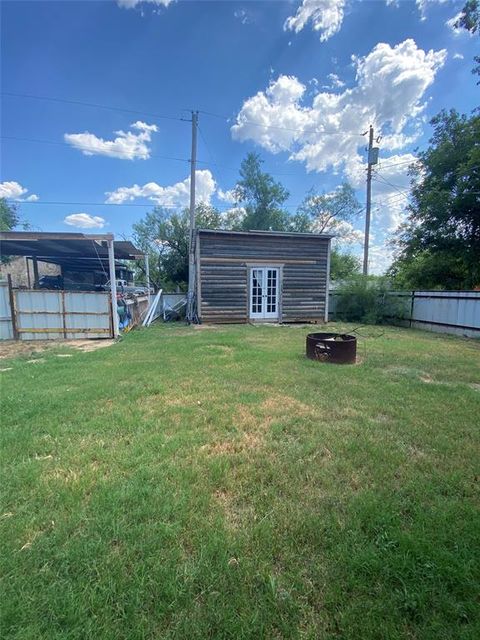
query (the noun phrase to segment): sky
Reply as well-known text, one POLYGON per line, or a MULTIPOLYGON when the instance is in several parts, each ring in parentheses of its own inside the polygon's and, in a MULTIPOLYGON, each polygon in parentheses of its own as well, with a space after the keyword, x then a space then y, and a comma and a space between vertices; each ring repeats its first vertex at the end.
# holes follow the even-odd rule
MULTIPOLYGON (((0 195, 17 202, 22 218, 41 231, 113 232, 116 236, 131 237, 132 226, 158 203, 174 210, 189 203, 190 111, 199 110, 197 200, 213 204, 225 213, 237 207, 231 198, 241 161, 250 150, 260 153, 265 168, 290 191, 286 208, 292 214, 312 187, 319 193, 331 193, 346 180, 354 186, 362 207, 365 203, 366 132, 371 123, 379 139, 380 159, 373 176, 370 271, 381 274, 391 261, 390 240, 403 219, 409 180, 407 171, 417 149, 425 148, 432 131, 428 120, 442 109, 454 108, 468 114, 478 105, 478 88, 471 70, 479 39, 452 26, 464 2, 449 0, 317 0, 218 2, 169 0, 149 0, 22 2, 1 1, 1 150, 0 195)), ((339 246, 359 256, 362 252, 364 211, 353 223, 338 227, 339 246)))

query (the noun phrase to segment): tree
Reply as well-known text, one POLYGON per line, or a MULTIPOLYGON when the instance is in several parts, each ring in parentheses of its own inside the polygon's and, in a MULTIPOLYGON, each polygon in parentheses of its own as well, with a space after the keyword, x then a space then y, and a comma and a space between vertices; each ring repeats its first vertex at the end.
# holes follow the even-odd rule
POLYGON ((360 204, 351 185, 345 182, 332 192, 328 193, 318 194, 315 189, 311 189, 301 204, 293 218, 293 225, 299 229, 303 229, 319 233, 333 233, 340 237, 351 231, 351 224, 360 212, 360 204))
POLYGON ((400 228, 396 242, 397 254, 389 273, 396 285, 406 288, 435 288, 458 289, 471 288, 480 284, 480 145, 480 115, 468 117, 453 110, 449 112, 443 111, 431 120, 434 131, 428 148, 419 154, 419 162, 412 170, 412 196, 407 223, 400 228))
MULTIPOLYGON (((21 221, 17 205, 12 203, 8 203, 5 198, 0 198, 0 231, 11 231, 20 225, 26 231, 29 227, 29 223, 21 221)), ((4 264, 10 262, 11 258, 10 256, 2 255, 0 257, 0 261, 4 264)))
POLYGON ((240 169, 240 178, 237 183, 234 190, 236 202, 245 209, 245 215, 242 221, 242 230, 285 230, 288 223, 288 214, 281 208, 289 196, 289 192, 269 174, 261 170, 262 161, 259 155, 255 153, 249 153, 246 158, 242 161, 240 169))
MULTIPOLYGON (((473 34, 477 33, 480 35, 480 0, 467 0, 457 20, 454 25, 455 29, 464 28, 473 34)), ((478 64, 472 69, 472 73, 480 76, 480 56, 475 56, 474 61, 478 64)), ((480 80, 479 82, 476 84, 480 84, 480 80)))
MULTIPOLYGON (((189 227, 189 210, 185 209, 178 213, 161 207, 157 207, 149 213, 141 221, 133 225, 133 237, 136 244, 149 255, 150 277, 151 282, 158 288, 168 289, 177 286, 184 289, 188 281, 188 249, 189 227)), ((196 208, 196 228, 222 228, 222 216, 214 207, 200 203, 196 208)), ((145 275, 145 265, 140 260, 139 268, 145 275)))
POLYGON ((359 258, 349 253, 343 253, 336 248, 332 248, 330 260, 330 277, 332 281, 338 282, 346 280, 360 273, 361 263, 359 258))
MULTIPOLYGON (((357 199, 353 188, 347 183, 343 183, 340 187, 328 194, 318 194, 313 188, 309 191, 295 214, 291 219, 289 229, 298 232, 334 233, 337 245, 346 241, 359 240, 359 233, 354 230, 352 223, 360 212, 360 204, 357 199)), ((360 260, 352 254, 343 252, 337 246, 332 248, 330 268, 330 273, 332 281, 339 281, 344 280, 360 272, 360 260)))
POLYGON ((20 218, 18 213, 18 209, 17 205, 6 202, 8 201, 4 198, 0 198, 0 231, 9 231, 15 228, 20 222, 20 218))

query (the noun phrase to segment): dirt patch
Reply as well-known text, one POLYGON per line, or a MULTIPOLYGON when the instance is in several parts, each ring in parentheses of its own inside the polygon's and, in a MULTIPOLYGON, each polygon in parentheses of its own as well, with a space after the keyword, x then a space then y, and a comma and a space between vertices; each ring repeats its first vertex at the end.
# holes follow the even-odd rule
POLYGON ((477 391, 480 391, 480 384, 478 383, 470 383, 468 386, 473 389, 477 391))
POLYGON ((198 350, 203 351, 208 355, 230 355, 234 353, 234 349, 232 347, 223 345, 207 345, 198 350))
POLYGON ((9 340, 0 342, 0 359, 8 359, 26 355, 32 355, 36 353, 42 352, 49 348, 63 344, 58 341, 13 341, 9 340))
POLYGON ((261 449, 263 447, 265 438, 263 434, 259 433, 246 432, 242 434, 240 438, 234 438, 207 444, 200 447, 200 451, 210 456, 230 455, 234 455, 261 449))
MULTIPOLYGON (((53 348, 64 347, 71 348, 86 352, 93 351, 110 346, 115 343, 115 340, 109 339, 85 339, 83 340, 50 340, 46 341, 42 340, 36 341, 2 341, 0 344, 0 359, 8 359, 42 353, 53 348)), ((66 354, 60 354, 59 357, 70 357, 66 354)))
POLYGON ((373 421, 379 424, 385 424, 391 421, 391 418, 387 415, 383 413, 381 413, 376 415, 373 419, 373 421))
POLYGON ((230 492, 225 490, 218 490, 213 493, 213 498, 215 502, 220 508, 223 514, 227 529, 233 532, 245 526, 250 522, 255 521, 255 511, 251 505, 242 505, 236 500, 234 495, 230 492))
POLYGON ((66 341, 60 344, 67 346, 77 349, 84 352, 88 352, 95 351, 99 349, 109 347, 115 344, 115 340, 111 339, 90 339, 92 340, 86 339, 88 340, 78 340, 66 341))
POLYGON ((313 411, 312 407, 292 397, 275 394, 271 394, 267 399, 262 402, 261 407, 262 411, 272 416, 294 415, 299 416, 304 416, 311 415, 313 411))
POLYGON ((427 455, 426 454, 423 450, 415 445, 409 445, 408 448, 408 453, 412 458, 419 459, 423 458, 427 455))
POLYGON ((47 481, 50 480, 58 481, 67 484, 76 484, 80 480, 81 472, 71 469, 54 468, 46 473, 44 477, 47 481))
POLYGON ((240 404, 235 407, 233 423, 240 431, 246 432, 257 431, 266 431, 269 427, 272 421, 272 416, 267 415, 265 416, 260 410, 257 414, 250 405, 240 404))
POLYGON ((222 327, 220 325, 206 324, 194 324, 196 325, 192 325, 194 330, 196 331, 213 330, 218 330, 222 327))

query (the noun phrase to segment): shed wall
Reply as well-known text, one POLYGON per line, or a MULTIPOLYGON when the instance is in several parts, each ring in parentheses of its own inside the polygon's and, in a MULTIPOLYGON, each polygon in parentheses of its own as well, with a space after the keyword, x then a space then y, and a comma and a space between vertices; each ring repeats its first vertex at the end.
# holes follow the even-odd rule
POLYGON ((326 300, 329 240, 321 237, 253 235, 249 236, 205 233, 199 232, 197 263, 200 273, 198 292, 200 318, 205 322, 249 322, 249 290, 248 281, 249 267, 254 265, 277 266, 281 268, 280 297, 280 321, 324 321, 326 300))

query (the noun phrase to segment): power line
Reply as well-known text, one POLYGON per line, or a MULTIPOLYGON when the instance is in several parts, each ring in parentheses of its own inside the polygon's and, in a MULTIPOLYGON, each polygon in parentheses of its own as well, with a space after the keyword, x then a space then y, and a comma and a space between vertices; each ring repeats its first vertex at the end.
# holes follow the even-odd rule
MULTIPOLYGON (((61 146, 81 151, 85 150, 94 152, 96 149, 92 147, 85 147, 87 146, 78 147, 66 142, 48 140, 15 136, 0 136, 0 140, 26 142, 30 142, 40 144, 45 144, 61 146)), ((238 173, 239 169, 237 168, 227 166, 220 163, 197 159, 197 164, 209 165, 217 167, 233 172, 238 173)), ((191 161, 186 158, 182 158, 166 156, 155 154, 151 154, 147 159, 154 158, 188 163, 191 161)), ((286 173, 268 172, 272 175, 277 176, 297 176, 297 173, 286 173)))
MULTIPOLYGON (((240 124, 249 124, 253 126, 257 126, 262 128, 289 131, 299 133, 313 133, 319 135, 345 135, 345 132, 341 131, 320 131, 317 129, 303 129, 284 127, 273 125, 269 125, 253 121, 246 119, 242 119, 240 124)), ((200 111, 200 113, 221 119, 227 122, 230 118, 226 116, 205 111, 200 111)), ((363 137, 363 133, 353 133, 348 135, 352 137, 363 137)))
POLYGON ((119 107, 81 101, 46 96, 9 92, 2 91, 0 95, 5 96, 40 100, 89 107, 134 114, 147 116, 162 119, 177 121, 182 121, 182 118, 171 116, 144 111, 128 109, 119 107))
MULTIPOLYGON (((38 139, 14 136, 5 136, 1 135, 0 139, 4 140, 28 142, 53 145, 62 146, 81 151, 88 151, 92 152, 96 151, 96 148, 83 145, 81 147, 65 142, 38 139)), ((167 160, 184 162, 188 163, 189 159, 152 154, 148 157, 167 160)), ((103 155, 102 153, 97 155, 103 155)))
MULTIPOLYGON (((10 199, 7 198, 7 202, 12 204, 33 205, 54 205, 77 206, 95 206, 104 207, 108 206, 115 207, 148 207, 157 206, 163 208, 179 209, 188 207, 188 205, 168 204, 161 204, 153 201, 144 204, 138 203, 132 203, 124 202, 120 203, 106 202, 102 203, 98 202, 63 201, 47 201, 43 200, 31 201, 25 201, 10 199)), ((236 207, 227 205, 221 206, 211 206, 218 211, 228 210, 236 207)), ((286 208, 298 208, 300 204, 292 204, 290 205, 282 205, 286 208)))
POLYGON ((378 178, 380 178, 383 182, 392 187, 400 193, 406 196, 408 198, 410 194, 409 194, 403 190, 402 189, 401 187, 390 182, 386 179, 377 171, 376 171, 374 175, 378 178))
MULTIPOLYGON (((407 164, 410 165, 414 164, 419 161, 416 158, 414 161, 410 160, 389 164, 385 164, 381 162, 380 161, 379 166, 383 169, 389 169, 389 168, 407 164)), ((386 158, 387 161, 390 158, 386 158)))

